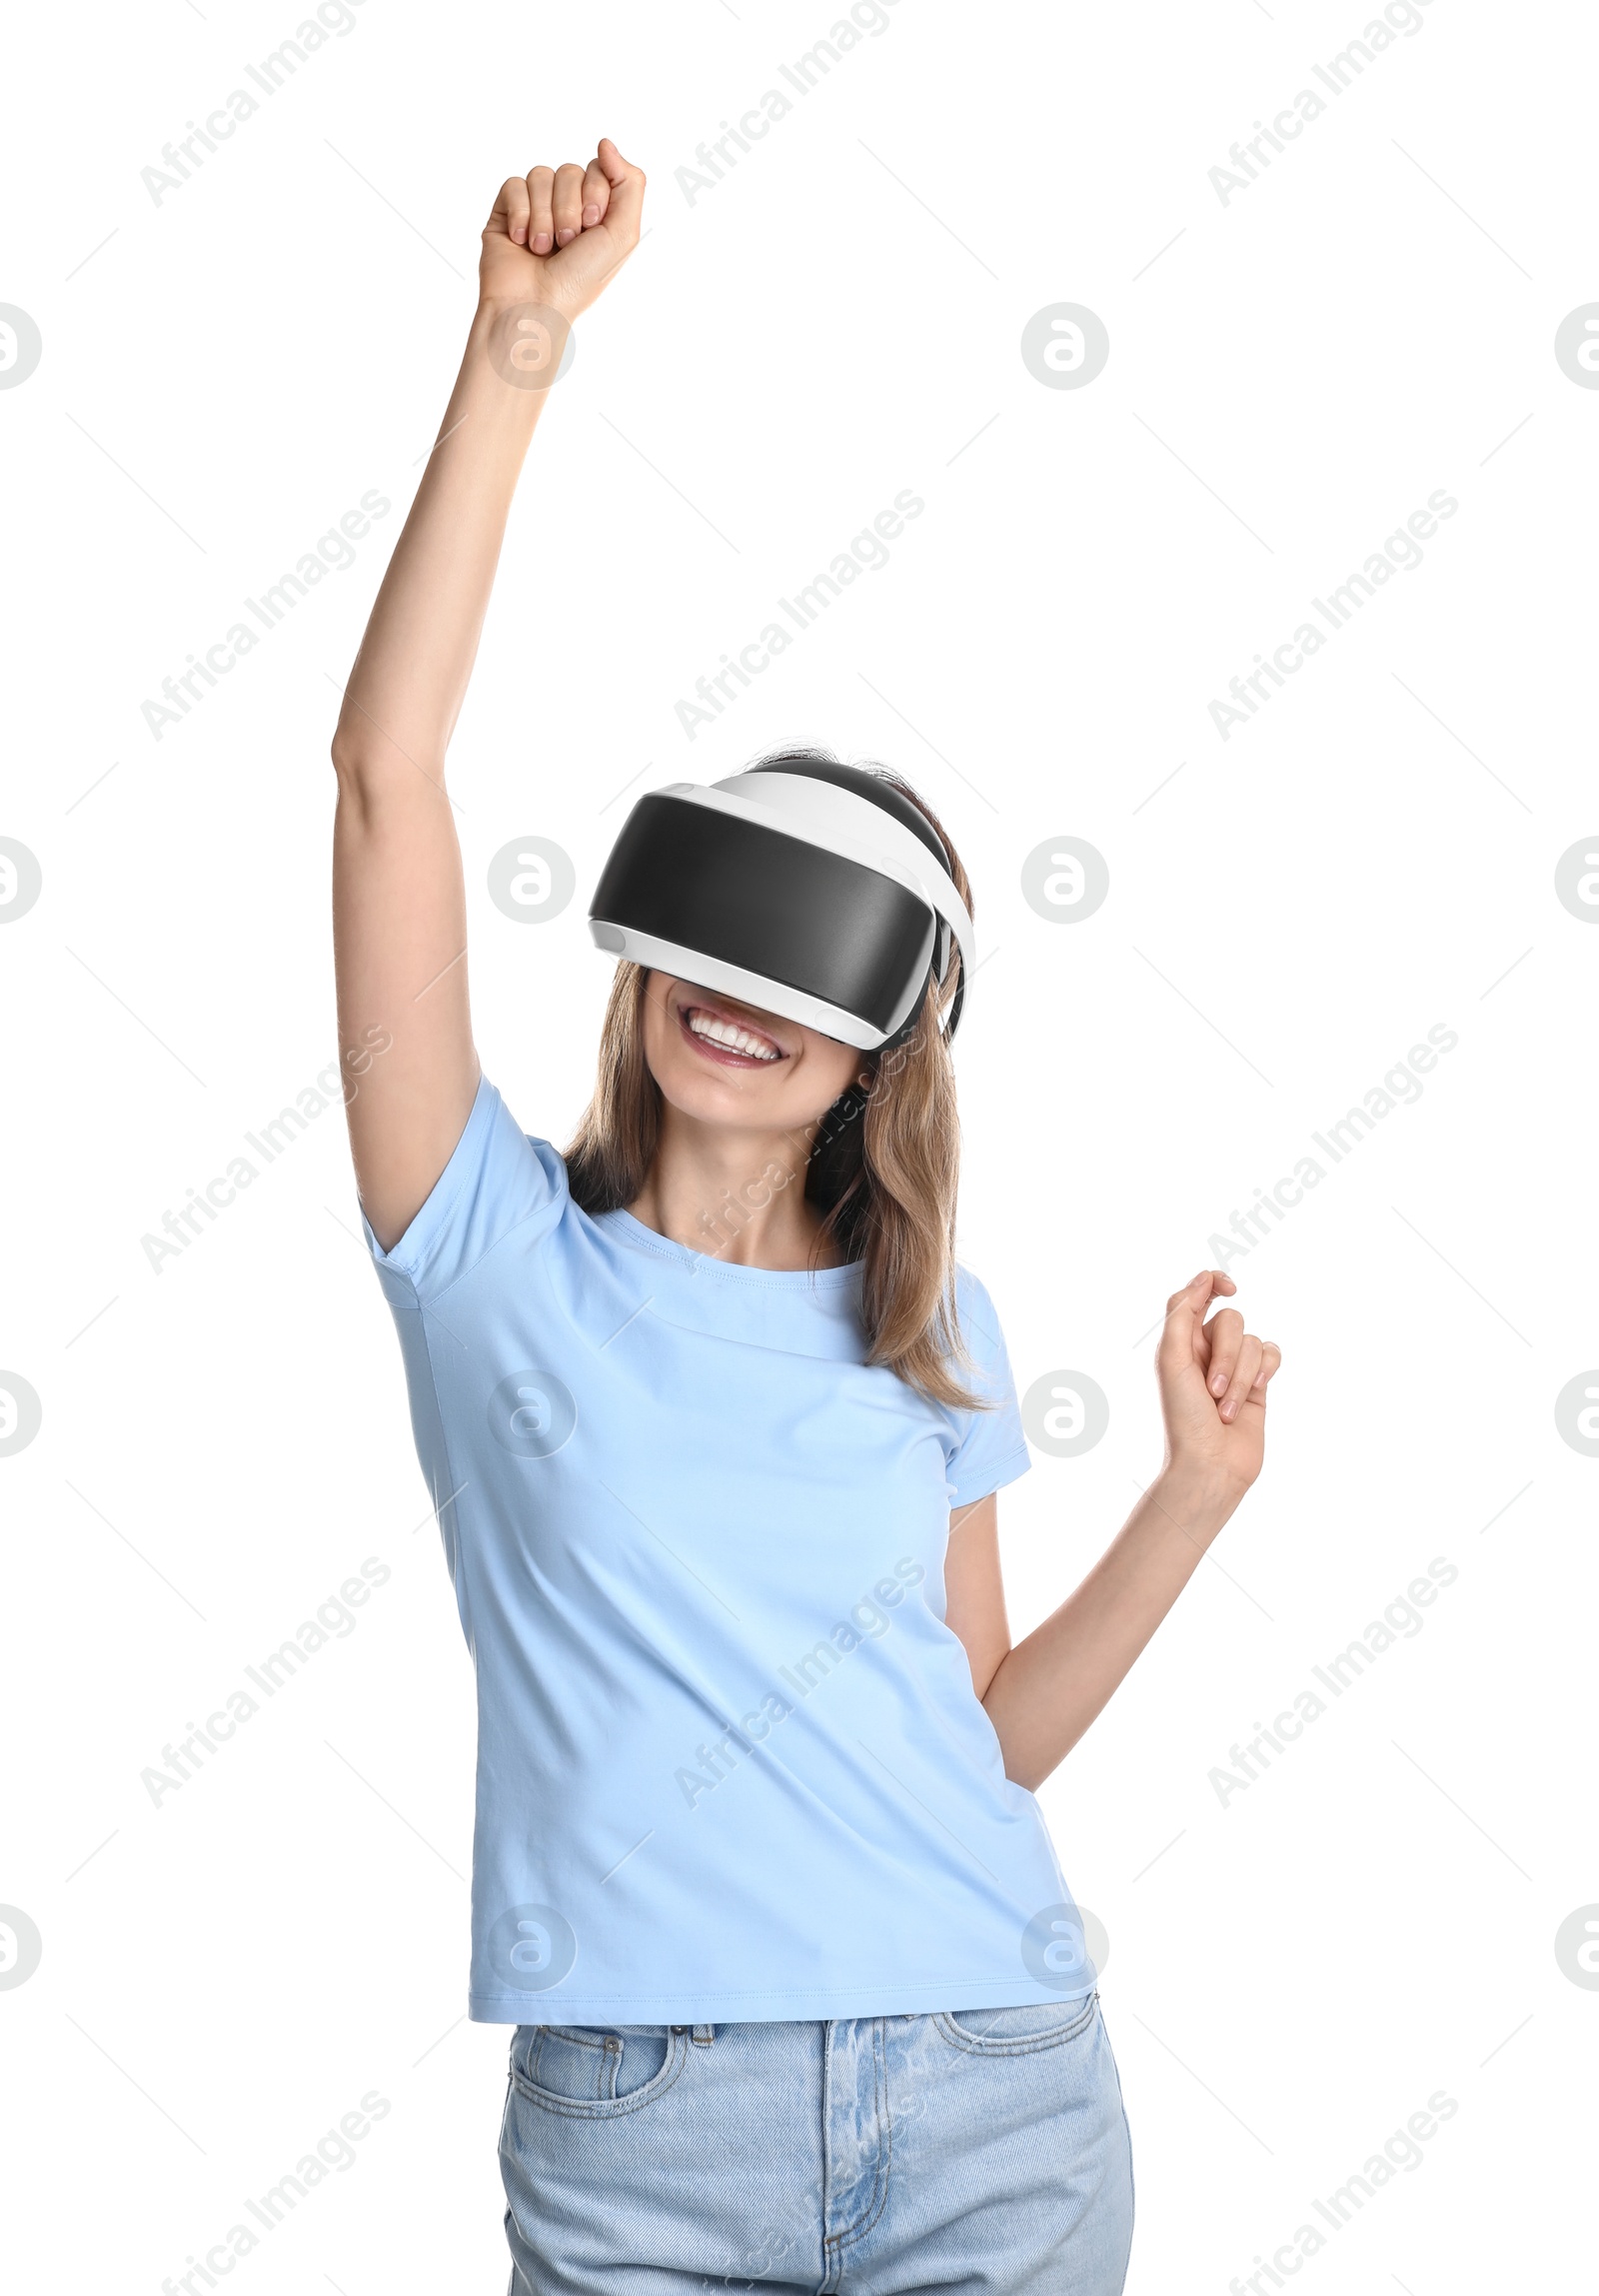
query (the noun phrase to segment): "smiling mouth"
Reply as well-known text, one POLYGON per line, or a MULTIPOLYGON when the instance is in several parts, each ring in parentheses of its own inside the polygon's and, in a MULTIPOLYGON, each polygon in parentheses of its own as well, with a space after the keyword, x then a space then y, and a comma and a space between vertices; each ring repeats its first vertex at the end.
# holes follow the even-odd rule
POLYGON ((777 1066, 788 1057, 771 1038, 725 1010, 708 1005, 689 1002, 678 1009, 679 1028, 697 1054, 722 1066, 749 1069, 777 1066))

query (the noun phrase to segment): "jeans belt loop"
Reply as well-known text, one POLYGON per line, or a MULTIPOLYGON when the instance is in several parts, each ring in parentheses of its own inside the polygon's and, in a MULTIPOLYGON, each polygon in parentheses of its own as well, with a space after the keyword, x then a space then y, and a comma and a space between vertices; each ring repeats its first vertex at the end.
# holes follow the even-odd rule
POLYGON ((711 2023, 697 2024, 692 2027, 692 2038, 695 2044, 708 2046, 714 2043, 715 2026, 711 2023))

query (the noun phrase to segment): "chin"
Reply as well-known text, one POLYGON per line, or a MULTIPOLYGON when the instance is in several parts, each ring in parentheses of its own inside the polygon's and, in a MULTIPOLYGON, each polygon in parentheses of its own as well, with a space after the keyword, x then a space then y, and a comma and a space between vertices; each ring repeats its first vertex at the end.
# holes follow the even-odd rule
POLYGON ((674 1047, 667 1047, 661 1059, 651 1058, 649 1066, 664 1099, 683 1115, 705 1124, 782 1130, 807 1122, 807 1113, 793 1110, 786 1080, 770 1080, 735 1071, 723 1076, 704 1068, 674 1047))

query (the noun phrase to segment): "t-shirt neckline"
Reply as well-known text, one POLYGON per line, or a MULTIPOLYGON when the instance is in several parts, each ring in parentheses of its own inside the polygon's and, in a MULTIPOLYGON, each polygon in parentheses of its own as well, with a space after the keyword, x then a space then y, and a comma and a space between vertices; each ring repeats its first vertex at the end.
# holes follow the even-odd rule
POLYGON ((784 1288, 842 1289, 858 1281, 861 1263, 857 1260, 815 1269, 772 1269, 731 1262, 678 1243, 643 1222, 625 1208, 619 1207, 597 1215, 596 1224, 616 1232, 624 1241, 673 1261, 692 1275, 709 1274, 720 1279, 758 1286, 784 1288))

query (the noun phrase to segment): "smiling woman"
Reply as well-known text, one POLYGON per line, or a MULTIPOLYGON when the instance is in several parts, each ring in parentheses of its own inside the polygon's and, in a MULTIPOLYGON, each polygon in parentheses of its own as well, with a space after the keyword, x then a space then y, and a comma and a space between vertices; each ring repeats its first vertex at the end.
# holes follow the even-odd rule
POLYGON ((966 1408, 977 1402, 954 1368, 964 1353, 952 1281, 958 1127, 951 1050, 973 952, 970 882, 942 827, 910 787, 882 770, 845 767, 823 750, 785 750, 705 792, 681 784, 640 800, 602 875, 591 910, 595 942, 622 956, 604 1026, 597 1093, 566 1154, 573 1199, 596 1217, 622 1205, 665 1233, 742 1262, 792 1269, 859 1260, 867 1362, 886 1364, 931 1398, 966 1408))
POLYGON ((548 393, 507 374, 495 346, 522 325, 570 329, 639 242, 644 179, 607 140, 592 161, 507 181, 483 237, 481 301, 453 399, 372 615, 336 732, 335 931, 342 1044, 380 1027, 388 1048, 347 1110, 368 1241, 394 1321, 479 1700, 469 2013, 514 2027, 502 2145, 513 2296, 669 2296, 783 2259, 784 2284, 1120 2295, 1132 2228, 1129 2136, 1085 1935, 1032 1791, 1090 1726, 1258 1471, 1275 1350, 1214 1301, 1234 1285, 1207 1269, 1168 1298, 1158 1354, 1167 1462, 1083 1585, 1012 1648, 999 1569, 996 1494, 1030 1463, 999 1318, 982 1282, 954 1259, 959 1137, 952 1046, 975 961, 971 890, 953 842, 907 783, 819 750, 787 750, 713 786, 653 790, 633 809, 594 893, 591 934, 616 965, 591 1104, 566 1150, 520 1126, 478 1063, 467 988, 465 885, 444 775, 523 458, 548 393))

